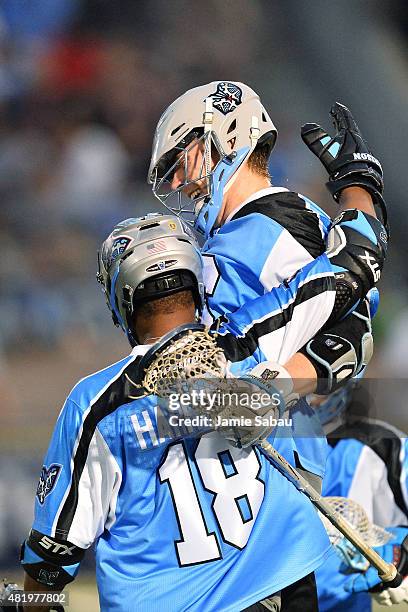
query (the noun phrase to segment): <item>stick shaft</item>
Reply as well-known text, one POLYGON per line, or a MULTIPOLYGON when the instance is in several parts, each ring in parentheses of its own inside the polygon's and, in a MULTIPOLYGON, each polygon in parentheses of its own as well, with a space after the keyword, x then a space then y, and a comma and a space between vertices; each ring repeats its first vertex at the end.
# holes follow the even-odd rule
POLYGON ((306 495, 319 510, 360 552, 376 569, 382 581, 386 583, 393 581, 397 576, 398 572, 395 566, 381 558, 375 550, 366 544, 360 535, 340 514, 333 509, 330 505, 309 483, 306 479, 293 468, 267 440, 263 440, 257 444, 272 460, 278 468, 300 491, 306 495))

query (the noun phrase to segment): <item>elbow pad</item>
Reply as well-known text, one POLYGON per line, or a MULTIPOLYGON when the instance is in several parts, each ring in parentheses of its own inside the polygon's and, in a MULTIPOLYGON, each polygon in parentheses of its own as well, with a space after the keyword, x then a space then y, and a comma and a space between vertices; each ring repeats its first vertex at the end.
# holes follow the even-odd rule
POLYGON ((340 387, 351 378, 361 372, 363 368, 367 366, 373 354, 373 339, 371 331, 371 322, 367 300, 364 300, 353 313, 324 332, 320 332, 300 350, 312 363, 317 373, 317 385, 315 393, 321 395, 328 395, 340 387))
POLYGON ((387 233, 387 238, 389 238, 389 229, 387 209, 386 203, 381 193, 377 190, 372 190, 370 193, 372 198, 373 204, 375 210, 377 215, 377 219, 381 222, 385 229, 387 233))
POLYGON ((61 589, 67 584, 74 580, 78 572, 79 566, 85 554, 85 550, 67 541, 50 537, 32 529, 27 540, 22 544, 20 556, 20 561, 23 568, 28 575, 35 580, 40 583, 54 588, 61 589))
POLYGON ((374 286, 380 278, 386 256, 388 237, 384 226, 375 218, 361 211, 355 210, 346 210, 333 222, 328 237, 327 254, 332 265, 336 281, 336 299, 332 314, 328 322, 328 326, 341 319, 354 310, 358 304, 374 286))

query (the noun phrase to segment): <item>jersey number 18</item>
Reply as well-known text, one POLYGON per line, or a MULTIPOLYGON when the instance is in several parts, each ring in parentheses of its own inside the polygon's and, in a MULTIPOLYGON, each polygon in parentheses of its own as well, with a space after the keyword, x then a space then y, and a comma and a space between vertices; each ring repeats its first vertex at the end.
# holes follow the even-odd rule
POLYGON ((251 448, 239 449, 230 445, 220 436, 207 435, 201 438, 194 454, 195 466, 190 464, 185 447, 181 442, 169 446, 159 469, 160 483, 168 483, 179 528, 181 539, 175 542, 176 553, 181 567, 220 559, 222 555, 216 532, 209 532, 193 475, 194 466, 205 490, 214 495, 211 507, 223 541, 239 549, 245 548, 264 495, 264 484, 259 477, 261 465, 255 450, 251 448))

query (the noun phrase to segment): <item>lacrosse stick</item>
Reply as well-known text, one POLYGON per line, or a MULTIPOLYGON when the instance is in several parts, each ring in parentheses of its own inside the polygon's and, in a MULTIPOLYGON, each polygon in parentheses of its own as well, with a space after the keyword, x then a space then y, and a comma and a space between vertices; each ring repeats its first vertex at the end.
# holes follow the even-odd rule
MULTIPOLYGON (((396 587, 400 585, 402 581, 402 577, 398 572, 394 565, 383 560, 373 548, 366 541, 363 535, 330 503, 329 498, 324 498, 309 484, 307 480, 282 457, 267 440, 261 440, 258 445, 274 463, 282 474, 286 476, 296 487, 300 491, 306 495, 321 513, 331 524, 337 530, 352 543, 352 544, 369 562, 376 569, 381 580, 389 587, 396 587)), ((375 530, 375 525, 370 527, 375 530)), ((347 506, 343 504, 344 510, 347 506)))
MULTIPOLYGON (((167 335, 149 350, 140 362, 142 381, 141 386, 149 392, 163 398, 168 398, 180 384, 182 385, 190 379, 212 377, 219 380, 225 377, 227 369, 226 359, 216 341, 216 335, 211 335, 206 327, 200 324, 183 325, 167 335)), ((389 587, 398 587, 403 579, 393 564, 385 562, 353 525, 310 485, 308 481, 292 466, 280 454, 265 438, 256 444, 269 460, 270 459, 280 472, 294 484, 299 491, 306 495, 333 527, 346 537, 377 571, 380 578, 389 587)))

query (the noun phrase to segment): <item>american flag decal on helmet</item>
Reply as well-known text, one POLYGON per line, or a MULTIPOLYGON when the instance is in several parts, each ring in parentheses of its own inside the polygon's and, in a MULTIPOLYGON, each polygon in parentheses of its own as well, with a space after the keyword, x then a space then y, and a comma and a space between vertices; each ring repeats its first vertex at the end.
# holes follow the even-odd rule
POLYGON ((242 90, 235 84, 228 82, 220 82, 218 84, 216 92, 210 95, 209 97, 213 98, 213 106, 225 115, 235 110, 238 105, 241 104, 242 98, 242 90))
POLYGON ((161 240, 148 244, 146 248, 149 254, 156 254, 162 252, 166 250, 166 245, 165 241, 161 240))

